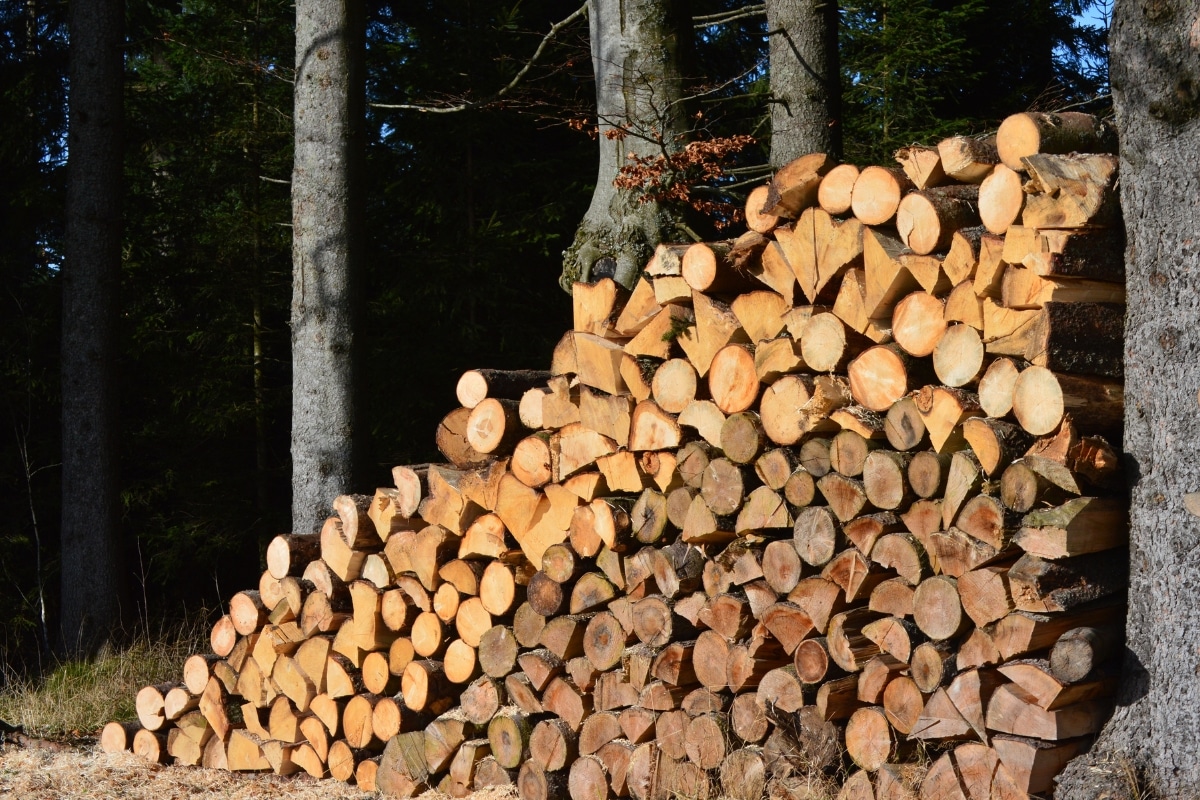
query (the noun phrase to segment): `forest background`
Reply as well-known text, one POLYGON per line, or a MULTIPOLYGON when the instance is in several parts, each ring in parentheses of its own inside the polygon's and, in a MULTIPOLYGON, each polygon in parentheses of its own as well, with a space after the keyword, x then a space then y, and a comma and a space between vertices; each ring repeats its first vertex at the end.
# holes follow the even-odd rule
MULTIPOLYGON (((119 337, 121 532, 132 622, 146 630, 161 617, 191 616, 256 583, 266 542, 289 527, 291 216, 293 5, 279 0, 130 1, 126 2, 124 236, 119 337)), ((551 26, 571 14, 575 4, 548 0, 368 2, 365 262, 364 375, 359 397, 369 439, 358 490, 388 484, 391 465, 438 460, 432 432, 454 402, 453 385, 463 370, 477 367, 542 368, 570 318, 570 302, 557 285, 563 255, 588 204, 596 174, 595 95, 586 19, 562 28, 516 90, 489 102, 526 64, 551 26), (471 107, 452 114, 380 107, 407 104, 435 107, 465 102, 471 107)), ((67 82, 66 0, 0 3, 0 483, 0 682, 39 672, 51 664, 58 609, 61 413, 59 379, 67 82)), ((1106 41, 1109 7, 1103 0, 867 0, 841 5, 839 22, 844 160, 887 164, 896 148, 961 133, 986 133, 1013 111, 1074 109, 1109 114, 1106 41)), ((695 0, 690 113, 699 140, 750 134, 756 143, 729 158, 721 177, 707 179, 706 196, 735 203, 769 174, 769 86, 765 6, 720 0, 695 0)))

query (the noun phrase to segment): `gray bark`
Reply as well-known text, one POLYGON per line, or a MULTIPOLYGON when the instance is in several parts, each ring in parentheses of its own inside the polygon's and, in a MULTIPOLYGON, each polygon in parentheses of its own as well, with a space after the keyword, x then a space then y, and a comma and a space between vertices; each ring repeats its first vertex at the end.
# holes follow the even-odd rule
POLYGON ((560 285, 568 292, 573 282, 607 275, 630 288, 659 241, 681 238, 674 226, 679 221, 678 212, 659 202, 640 203, 637 193, 613 187, 620 168, 629 163, 628 153, 645 156, 677 151, 684 144, 689 131, 683 105, 683 83, 680 65, 693 33, 683 0, 589 0, 590 37, 597 98, 599 160, 596 184, 592 200, 570 248, 566 251, 560 285), (625 127, 631 132, 624 139, 611 139, 605 134, 625 127))
POLYGON ((105 641, 120 619, 120 575, 116 358, 115 337, 121 258, 123 33, 124 7, 119 0, 70 3, 69 178, 66 211, 65 261, 62 272, 63 310, 62 355, 62 481, 61 570, 62 588, 61 633, 63 647, 69 654, 84 655, 105 641))
POLYGON ((364 17, 361 1, 299 0, 296 5, 296 76, 294 98, 294 164, 292 180, 293 230, 292 365, 292 508, 294 532, 316 530, 327 515, 334 497, 349 491, 353 477, 358 430, 354 400, 356 379, 355 334, 358 298, 361 204, 361 160, 363 156, 365 93, 363 73, 364 17))
POLYGON ((840 156, 842 147, 840 70, 838 52, 838 5, 836 0, 766 0, 771 96, 771 165, 778 167, 807 153, 824 152, 836 158, 840 156))
POLYGON ((1062 777, 1056 798, 1086 799, 1135 797, 1132 775, 1162 798, 1200 797, 1200 763, 1194 742, 1200 723, 1200 565, 1195 555, 1200 541, 1200 521, 1184 510, 1183 496, 1200 488, 1200 468, 1195 445, 1200 438, 1200 409, 1196 408, 1200 373, 1195 354, 1200 351, 1200 254, 1194 233, 1200 214, 1200 69, 1195 0, 1158 0, 1148 3, 1117 0, 1111 34, 1112 78, 1121 148, 1121 197, 1127 234, 1128 305, 1125 352, 1125 445, 1135 479, 1132 495, 1129 605, 1123 679, 1117 710, 1091 754, 1072 763, 1062 777))

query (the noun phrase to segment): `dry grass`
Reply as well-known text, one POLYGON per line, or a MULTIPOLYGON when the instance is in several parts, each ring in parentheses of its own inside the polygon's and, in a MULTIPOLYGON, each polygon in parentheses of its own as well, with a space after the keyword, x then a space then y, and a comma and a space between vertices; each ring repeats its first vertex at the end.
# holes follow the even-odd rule
MULTIPOLYGON (((366 793, 353 786, 333 780, 315 780, 303 774, 287 777, 257 774, 240 774, 194 767, 164 767, 151 764, 130 753, 106 754, 95 748, 64 747, 60 750, 0 748, 0 798, 19 800, 158 800, 184 798, 191 800, 271 800, 276 797, 291 800, 361 800, 378 797, 376 793, 366 793)), ((511 800, 516 797, 515 789, 490 789, 471 794, 467 800, 511 800)), ((421 796, 422 800, 449 800, 448 796, 429 791, 421 796)))
POLYGON ((59 751, 36 749, 8 749, 0 752, 0 798, 19 798, 23 800, 57 800, 61 798, 88 798, 92 800, 160 800, 166 798, 193 798, 197 800, 269 800, 274 797, 295 800, 349 800, 374 796, 337 781, 254 775, 238 775, 220 771, 186 767, 163 767, 151 764, 131 753, 105 754, 96 749, 85 750, 67 748, 59 751))
POLYGON ((202 616, 175 628, 161 630, 155 635, 139 634, 128 646, 107 649, 91 661, 62 662, 42 679, 22 679, 9 673, 0 692, 0 720, 23 727, 29 736, 54 739, 73 738, 94 733, 110 720, 135 720, 134 700, 137 691, 145 685, 181 679, 183 663, 191 653, 207 651, 208 627, 202 616))

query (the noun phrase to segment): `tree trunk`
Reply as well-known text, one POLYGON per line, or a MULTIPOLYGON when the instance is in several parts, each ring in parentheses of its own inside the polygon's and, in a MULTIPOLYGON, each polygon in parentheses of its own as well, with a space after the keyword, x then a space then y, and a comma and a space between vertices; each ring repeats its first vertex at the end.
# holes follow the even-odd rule
POLYGON ((1091 755, 1072 763, 1062 777, 1057 798, 1129 797, 1133 794, 1127 775, 1141 775, 1160 797, 1200 796, 1200 765, 1189 742, 1200 721, 1200 705, 1194 692, 1196 656, 1193 638, 1180 633, 1200 626, 1200 570, 1193 557, 1196 522, 1185 510, 1182 496, 1200 486, 1200 467, 1189 451, 1200 432, 1196 404, 1197 367, 1190 356, 1200 345, 1200 331, 1184 322, 1200 300, 1193 233, 1200 206, 1194 174, 1178 167, 1200 159, 1200 73, 1195 60, 1196 34, 1194 4, 1178 0, 1150 4, 1116 2, 1112 35, 1114 98, 1121 139, 1121 198, 1127 229, 1128 312, 1126 319, 1126 410, 1124 446, 1137 481, 1132 490, 1128 638, 1118 708, 1091 755))
POLYGON ((296 7, 295 151, 292 184, 293 220, 293 294, 291 310, 293 374, 292 423, 292 508, 294 533, 318 530, 334 497, 349 491, 359 430, 354 405, 358 264, 361 247, 361 166, 364 132, 364 15, 361 2, 332 3, 321 0, 300 0, 296 7))
POLYGON ((70 654, 86 654, 99 645, 118 624, 120 613, 120 558, 118 542, 118 436, 115 334, 120 280, 122 227, 123 5, 119 0, 101 0, 70 5, 69 182, 66 207, 65 265, 63 270, 62 395, 62 487, 61 568, 62 590, 61 631, 63 648, 70 654))
POLYGON ((842 145, 840 69, 837 44, 838 22, 838 4, 833 0, 766 0, 771 94, 771 165, 779 167, 807 153, 824 152, 840 158, 842 145))
POLYGON ((596 85, 599 157, 597 180, 591 203, 565 256, 560 285, 569 292, 574 281, 591 281, 607 275, 631 290, 638 274, 660 242, 682 238, 674 228, 679 216, 665 202, 640 202, 638 192, 613 186, 621 167, 630 164, 629 154, 645 157, 666 155, 681 150, 689 131, 684 111, 682 65, 693 35, 687 4, 676 0, 591 0, 589 7, 590 40, 596 85))

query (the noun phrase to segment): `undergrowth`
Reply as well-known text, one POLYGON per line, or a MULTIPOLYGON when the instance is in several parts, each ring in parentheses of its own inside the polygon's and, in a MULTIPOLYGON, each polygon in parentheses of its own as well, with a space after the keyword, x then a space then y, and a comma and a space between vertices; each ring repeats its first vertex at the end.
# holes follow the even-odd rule
POLYGON ((181 680, 183 663, 190 654, 208 651, 209 624, 202 612, 174 625, 162 624, 157 631, 142 631, 127 639, 125 644, 107 646, 94 658, 81 661, 61 661, 53 665, 42 676, 26 677, 5 668, 0 695, 0 720, 21 727, 27 735, 43 738, 63 739, 94 735, 106 722, 114 720, 127 721, 136 719, 134 696, 143 686, 181 680))

